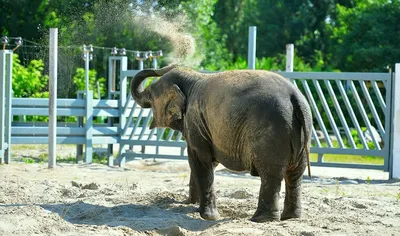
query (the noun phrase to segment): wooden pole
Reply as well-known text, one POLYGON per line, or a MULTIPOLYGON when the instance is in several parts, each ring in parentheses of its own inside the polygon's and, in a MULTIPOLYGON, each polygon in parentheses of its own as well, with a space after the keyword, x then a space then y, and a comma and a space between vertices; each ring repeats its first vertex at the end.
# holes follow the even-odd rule
POLYGON ((56 105, 57 99, 57 75, 58 53, 58 28, 50 28, 50 39, 49 62, 49 120, 49 139, 48 137, 49 147, 48 168, 54 168, 56 165, 56 158, 57 128, 57 103, 56 105))

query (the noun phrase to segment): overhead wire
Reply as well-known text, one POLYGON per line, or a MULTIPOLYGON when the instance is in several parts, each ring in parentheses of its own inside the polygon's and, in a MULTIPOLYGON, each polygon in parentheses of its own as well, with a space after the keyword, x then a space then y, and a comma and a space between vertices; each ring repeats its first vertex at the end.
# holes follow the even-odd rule
MULTIPOLYGON (((49 47, 49 45, 38 43, 34 41, 18 37, 8 37, 9 40, 22 39, 23 44, 18 47, 31 47, 35 48, 37 47, 42 48, 40 47, 47 48, 49 47), (33 44, 31 45, 29 45, 25 43, 33 44)), ((122 48, 111 47, 97 46, 93 45, 93 48, 96 49, 108 50, 119 49, 123 49, 127 52, 136 53, 145 53, 150 51, 151 50, 146 51, 134 50, 122 48)), ((60 45, 57 47, 67 49, 82 49, 82 45, 70 45, 64 46, 60 45)), ((5 43, 7 44, 3 44, 3 51, 5 46, 5 45, 14 46, 18 46, 18 44, 14 43, 5 43)))

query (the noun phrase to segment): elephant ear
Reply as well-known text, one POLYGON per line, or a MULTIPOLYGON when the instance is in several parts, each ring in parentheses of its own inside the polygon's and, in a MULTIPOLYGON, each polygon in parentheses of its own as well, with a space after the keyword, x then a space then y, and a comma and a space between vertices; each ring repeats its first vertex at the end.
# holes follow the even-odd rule
POLYGON ((186 97, 181 90, 175 83, 171 88, 169 92, 169 101, 166 110, 167 116, 170 121, 174 121, 178 120, 183 119, 184 110, 185 110, 186 97))

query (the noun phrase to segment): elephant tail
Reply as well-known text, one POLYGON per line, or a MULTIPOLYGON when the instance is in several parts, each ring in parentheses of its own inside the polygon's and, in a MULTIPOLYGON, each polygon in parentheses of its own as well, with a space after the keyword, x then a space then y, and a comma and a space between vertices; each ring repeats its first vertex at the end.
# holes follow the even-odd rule
POLYGON ((309 141, 310 135, 310 129, 308 129, 308 127, 306 123, 306 120, 305 113, 308 113, 306 109, 305 111, 305 104, 302 106, 300 105, 301 103, 298 99, 297 104, 297 113, 296 111, 297 117, 301 123, 302 128, 304 137, 304 147, 303 147, 307 157, 307 161, 308 175, 311 179, 311 175, 310 158, 309 156, 310 152, 309 145, 310 139, 309 141))
MULTIPOLYGON (((309 155, 310 153, 308 142, 308 139, 306 143, 305 141, 305 145, 304 149, 306 153, 307 157, 307 165, 308 171, 308 175, 311 179, 311 174, 310 159, 309 155)), ((306 130, 305 126, 303 126, 304 136, 306 136, 306 130)))

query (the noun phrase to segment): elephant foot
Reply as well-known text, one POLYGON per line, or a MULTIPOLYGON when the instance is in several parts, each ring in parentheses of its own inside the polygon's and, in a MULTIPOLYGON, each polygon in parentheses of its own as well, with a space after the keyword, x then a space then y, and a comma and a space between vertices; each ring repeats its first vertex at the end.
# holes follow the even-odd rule
POLYGON ((288 210, 284 209, 281 215, 281 220, 285 220, 297 218, 301 218, 301 209, 299 208, 295 208, 288 210))
POLYGON ((269 213, 262 212, 258 212, 258 211, 252 216, 253 217, 249 220, 258 223, 267 222, 276 221, 280 221, 280 215, 278 211, 269 213))
POLYGON ((200 215, 203 219, 208 220, 217 220, 220 216, 217 210, 218 209, 214 209, 206 208, 206 209, 202 211, 203 210, 198 210, 200 211, 200 215))

